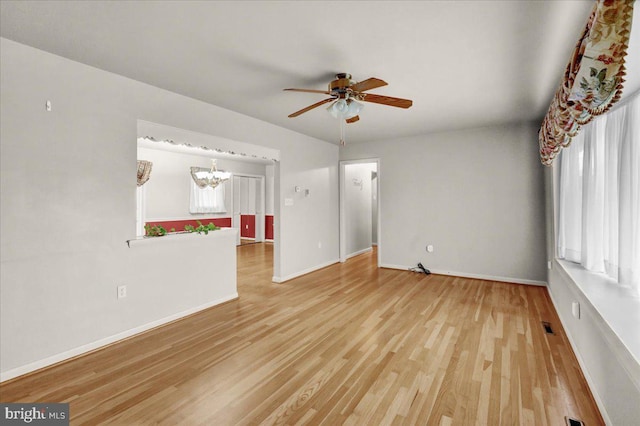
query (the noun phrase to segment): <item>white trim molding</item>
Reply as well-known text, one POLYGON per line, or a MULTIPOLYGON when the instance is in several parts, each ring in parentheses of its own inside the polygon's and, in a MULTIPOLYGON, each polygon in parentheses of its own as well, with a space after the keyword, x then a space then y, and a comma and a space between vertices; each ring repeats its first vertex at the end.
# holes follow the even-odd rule
POLYGON ((347 255, 346 256, 345 260, 343 262, 358 255, 371 252, 373 249, 372 247, 368 247, 368 248, 363 249, 347 255))
POLYGON ((340 262, 340 259, 335 259, 313 267, 282 277, 276 276, 272 276, 272 282, 278 283, 282 283, 293 279, 310 273, 327 267, 340 262))
MULTIPOLYGON (((487 275, 443 270, 433 269, 428 269, 432 274, 477 279, 491 281, 505 282, 508 283, 541 286, 547 286, 547 282, 541 281, 518 278, 487 275)), ((386 264, 379 265, 384 268, 403 270, 410 270, 412 267, 402 265, 386 264)))

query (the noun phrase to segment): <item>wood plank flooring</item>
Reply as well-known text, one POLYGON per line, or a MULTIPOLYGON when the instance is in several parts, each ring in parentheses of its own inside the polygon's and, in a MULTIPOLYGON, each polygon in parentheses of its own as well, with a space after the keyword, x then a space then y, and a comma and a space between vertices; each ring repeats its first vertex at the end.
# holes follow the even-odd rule
POLYGON ((247 424, 398 425, 565 425, 564 416, 579 418, 588 426, 604 424, 569 346, 545 288, 375 268, 375 251, 282 284, 271 284, 272 245, 257 244, 238 247, 239 300, 215 307, 76 359, 1 385, 0 398, 3 402, 70 402, 71 424, 243 425, 247 424), (556 334, 546 334, 541 321, 550 321, 556 334))

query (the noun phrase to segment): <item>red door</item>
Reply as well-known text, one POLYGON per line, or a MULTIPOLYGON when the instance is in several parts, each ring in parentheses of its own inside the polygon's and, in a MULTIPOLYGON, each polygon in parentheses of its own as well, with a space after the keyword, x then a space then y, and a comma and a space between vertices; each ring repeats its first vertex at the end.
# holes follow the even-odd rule
POLYGON ((241 234, 240 234, 242 238, 250 238, 255 239, 255 215, 240 215, 241 230, 241 234))
POLYGON ((265 239, 269 240, 273 240, 274 238, 274 231, 273 227, 274 223, 274 216, 270 215, 266 215, 265 218, 265 239))

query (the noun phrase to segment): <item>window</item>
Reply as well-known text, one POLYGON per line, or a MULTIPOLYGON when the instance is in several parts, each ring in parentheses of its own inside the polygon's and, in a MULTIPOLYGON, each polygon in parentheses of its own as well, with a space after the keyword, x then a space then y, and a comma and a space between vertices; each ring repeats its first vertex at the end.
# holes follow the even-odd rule
POLYGON ((624 103, 609 113, 599 117, 583 127, 581 132, 574 138, 569 148, 563 149, 560 159, 557 257, 581 264, 586 270, 606 274, 622 285, 631 289, 636 295, 640 295, 640 93, 636 93, 624 103))
POLYGON ((190 192, 190 205, 189 209, 190 213, 226 213, 225 200, 225 183, 219 184, 215 189, 208 186, 204 188, 199 188, 191 178, 190 180, 191 189, 190 192))

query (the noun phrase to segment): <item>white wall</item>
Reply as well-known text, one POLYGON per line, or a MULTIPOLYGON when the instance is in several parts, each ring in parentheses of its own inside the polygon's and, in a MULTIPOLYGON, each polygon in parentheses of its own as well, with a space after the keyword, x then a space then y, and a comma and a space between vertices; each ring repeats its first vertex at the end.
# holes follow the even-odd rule
MULTIPOLYGON (((191 184, 190 167, 194 166, 207 168, 211 167, 211 158, 200 155, 193 155, 148 148, 138 147, 138 159, 148 160, 153 162, 151 178, 145 185, 146 214, 148 220, 197 219, 201 217, 231 217, 232 213, 233 193, 230 180, 223 183, 225 187, 225 201, 226 213, 190 214, 189 209, 190 183, 191 184)), ((217 159, 217 169, 234 173, 246 173, 265 176, 266 168, 264 164, 237 161, 226 159, 217 159)))
POLYGON ((346 145, 341 152, 340 160, 380 158, 379 178, 381 235, 379 248, 382 266, 406 268, 421 262, 434 272, 483 277, 529 283, 543 283, 546 279, 545 252, 543 168, 537 156, 537 123, 526 123, 438 133, 395 140, 346 145), (427 244, 434 245, 434 253, 426 253, 427 244))
POLYGON ((371 173, 377 168, 375 163, 364 163, 360 164, 345 164, 344 186, 345 216, 346 257, 361 253, 372 248, 372 221, 373 217, 372 204, 372 192, 371 173))
POLYGON ((283 278, 336 261, 338 257, 338 147, 249 117, 75 62, 1 38, 0 57, 1 194, 0 369, 4 378, 23 367, 180 312, 185 300, 179 286, 160 285, 154 286, 139 282, 139 270, 125 241, 135 236, 137 123, 139 119, 281 150, 275 188, 277 200, 291 195, 296 184, 311 188, 311 196, 285 208, 280 200, 276 208, 279 219, 276 229, 274 276, 283 278), (143 292, 142 296, 125 304, 115 298, 118 284, 128 284, 130 293, 143 292), (46 112, 44 106, 46 100, 52 101, 53 111, 46 112))

